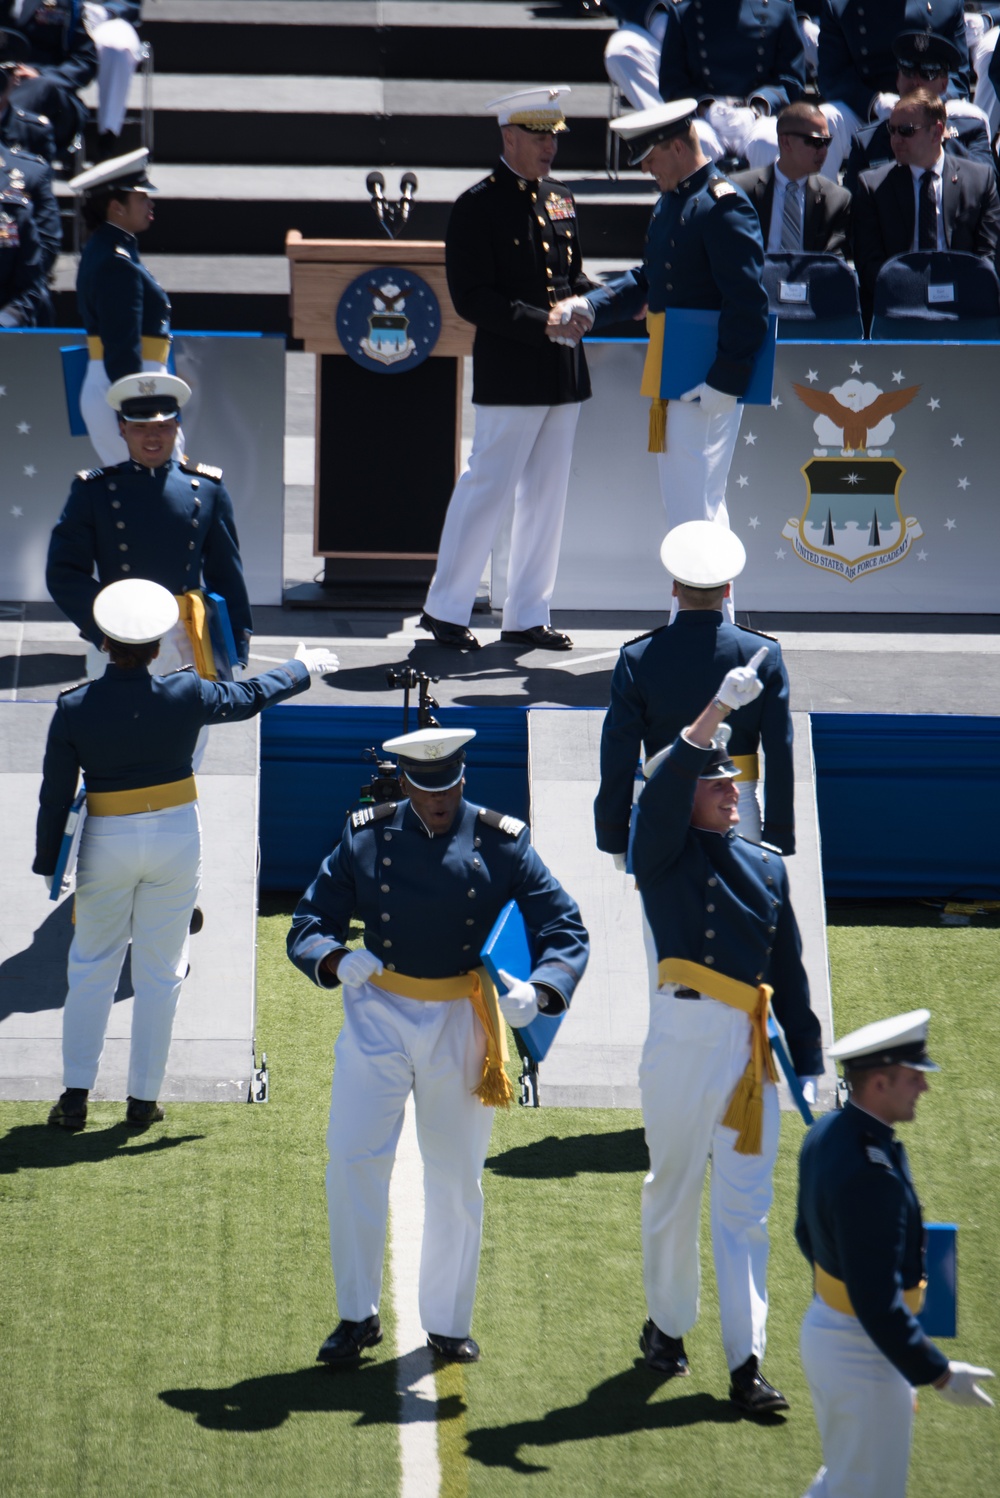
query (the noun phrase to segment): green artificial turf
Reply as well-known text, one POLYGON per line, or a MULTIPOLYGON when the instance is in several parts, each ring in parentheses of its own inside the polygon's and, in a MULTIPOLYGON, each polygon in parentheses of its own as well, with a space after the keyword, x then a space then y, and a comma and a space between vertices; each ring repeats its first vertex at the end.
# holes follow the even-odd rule
MULTIPOLYGON (((0 1104, 0 1494, 5 1498, 93 1495, 368 1494, 394 1498, 400 1488, 391 1303, 382 1304, 387 1338, 356 1374, 330 1375, 312 1360, 334 1317, 323 1180, 330 1061, 340 1006, 294 971, 283 956, 288 909, 272 900, 259 924, 259 1041, 271 1066, 272 1100, 267 1106, 172 1105, 166 1123, 136 1137, 121 1126, 122 1105, 97 1105, 85 1133, 69 1137, 44 1126, 47 1104, 0 1104)), ((808 1274, 791 1237, 800 1120, 786 1116, 776 1177, 767 1372, 792 1400, 791 1418, 763 1427, 732 1418, 704 1225, 702 1318, 687 1342, 694 1371, 691 1379, 662 1385, 639 1365, 636 1338, 643 1319, 638 1198, 645 1161, 639 1116, 631 1111, 546 1110, 498 1115, 486 1177, 486 1226, 475 1330, 485 1352, 481 1364, 438 1374, 442 1491, 446 1497, 687 1494, 692 1498, 799 1498, 819 1463, 818 1443, 797 1353, 798 1324, 809 1294, 808 1274)), ((1000 948, 1000 922, 975 916, 967 927, 943 926, 934 911, 865 909, 833 915, 829 933, 838 1031, 923 1003, 932 1009, 931 1052, 947 1067, 904 1134, 929 1218, 960 1223, 960 1336, 949 1353, 1000 1368, 1000 1328, 994 1286, 1000 1025, 994 993, 1000 948)), ((958 1411, 927 1392, 920 1401, 909 1498, 994 1498, 1000 1472, 1000 1412, 958 1411)))

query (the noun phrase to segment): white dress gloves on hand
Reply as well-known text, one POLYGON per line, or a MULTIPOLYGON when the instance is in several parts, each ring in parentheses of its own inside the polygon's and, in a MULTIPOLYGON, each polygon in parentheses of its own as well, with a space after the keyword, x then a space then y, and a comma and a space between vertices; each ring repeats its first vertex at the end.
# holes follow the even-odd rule
POLYGON ((532 984, 516 978, 501 969, 498 974, 508 990, 506 994, 498 995, 498 1002, 500 1010, 508 1024, 516 1030, 531 1023, 536 1017, 539 1011, 537 992, 532 984))
POLYGON ((47 891, 51 892, 54 876, 48 874, 43 876, 47 891))
POLYGON ((611 855, 613 860, 614 866, 616 870, 623 873, 627 873, 627 853, 617 852, 611 855))
POLYGON ((716 699, 731 710, 735 710, 754 701, 763 690, 763 684, 757 674, 757 669, 766 657, 768 648, 763 647, 756 652, 747 665, 734 668, 727 673, 715 695, 716 699))
MULTIPOLYGON (((593 325, 594 319, 594 313, 589 303, 584 297, 577 296, 565 300, 562 304, 561 320, 562 324, 568 324, 575 318, 585 319, 588 331, 593 325)), ((561 337, 557 336, 553 337, 552 341, 558 344, 566 346, 576 346, 579 342, 582 335, 561 337)))
POLYGON ((718 390, 704 382, 681 395, 680 400, 684 402, 692 402, 698 399, 702 411, 710 417, 731 415, 737 404, 737 397, 718 390))
POLYGON ((798 1080, 805 1103, 810 1107, 815 1107, 817 1100, 817 1078, 813 1076, 799 1076, 798 1080))
POLYGON ((964 1362, 950 1361, 949 1366, 949 1378, 947 1383, 940 1387, 935 1386, 938 1393, 947 1401, 960 1406, 972 1406, 981 1405, 992 1407, 994 1402, 979 1386, 976 1380, 995 1377, 989 1368, 974 1366, 964 1362))
POLYGON ((348 952, 341 958, 337 972, 338 979, 345 987, 358 988, 365 983, 374 975, 380 975, 383 971, 383 962, 364 947, 348 952))
POLYGON ((295 659, 303 664, 311 675, 331 674, 337 671, 339 667, 339 660, 336 654, 324 648, 308 648, 300 641, 295 653, 295 659))

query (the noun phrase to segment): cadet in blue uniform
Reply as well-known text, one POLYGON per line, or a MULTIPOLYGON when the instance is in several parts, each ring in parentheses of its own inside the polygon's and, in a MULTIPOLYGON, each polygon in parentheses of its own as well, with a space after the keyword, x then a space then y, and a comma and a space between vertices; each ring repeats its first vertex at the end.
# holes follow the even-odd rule
POLYGON ((110 385, 125 376, 142 372, 166 373, 170 347, 170 303, 166 293, 140 260, 136 237, 152 223, 153 212, 148 193, 154 189, 147 175, 148 151, 144 148, 92 167, 69 182, 70 190, 83 195, 83 215, 90 233, 80 260, 76 288, 79 313, 86 331, 90 357, 79 402, 89 435, 102 464, 122 462, 127 455, 115 418, 105 399, 110 385))
POLYGON ((158 584, 129 578, 101 590, 93 613, 111 659, 103 677, 63 693, 58 700, 47 739, 33 869, 51 885, 66 819, 82 771, 87 792, 87 819, 81 838, 63 1030, 63 1093, 48 1122, 73 1131, 85 1127, 88 1092, 96 1082, 106 1029, 128 942, 135 995, 128 1082, 127 1122, 142 1126, 164 1117, 156 1101, 166 1068, 174 1014, 186 968, 187 935, 201 877, 201 828, 191 759, 199 732, 206 725, 243 721, 308 687, 311 674, 337 667, 329 653, 300 650, 296 658, 240 684, 207 683, 188 670, 158 678, 147 671, 159 642, 177 619, 177 601, 158 584))
POLYGON ((601 780, 594 808, 597 847, 623 863, 627 850, 635 771, 641 750, 647 760, 672 743, 685 725, 693 721, 714 686, 730 668, 745 665, 762 647, 767 652, 757 671, 764 688, 760 695, 731 716, 729 752, 738 769, 740 834, 758 843, 762 838, 788 855, 794 852, 794 783, 788 677, 777 640, 725 622, 721 606, 745 563, 746 551, 736 534, 704 521, 691 521, 669 532, 661 548, 661 561, 672 577, 677 613, 672 622, 623 646, 612 677, 610 703, 604 722, 601 741, 601 780), (763 830, 757 793, 760 776, 758 751, 764 747, 766 773, 763 830))
POLYGON ((766 163, 767 157, 757 158, 753 146, 760 131, 759 122, 800 97, 806 82, 803 40, 792 0, 676 0, 668 9, 660 63, 660 94, 665 101, 694 97, 699 105, 695 126, 704 155, 714 162, 727 153, 747 158, 752 168, 766 163))
POLYGON ((553 304, 591 285, 583 271, 574 200, 567 187, 549 176, 559 135, 568 129, 559 100, 567 88, 525 90, 486 106, 497 111, 504 152, 493 173, 456 200, 445 239, 448 285, 457 313, 476 327, 473 354, 473 403, 477 411, 472 453, 450 501, 421 622, 446 647, 475 650, 479 643, 468 627, 479 581, 503 518, 514 505, 501 640, 509 644, 556 650, 571 649, 570 637, 550 627, 549 604, 555 584, 574 437, 581 404, 592 393, 584 354, 564 333, 553 304))
POLYGON ((741 1411, 755 1416, 788 1408, 786 1399, 759 1371, 766 1344, 768 1219, 779 1130, 775 1072, 765 1032, 770 995, 807 1097, 815 1098, 815 1077, 823 1070, 819 1024, 812 1010, 784 863, 777 854, 738 838, 737 772, 718 733, 730 711, 740 711, 762 690, 755 659, 727 673, 714 698, 688 729, 647 765, 648 781, 638 801, 632 863, 658 958, 660 987, 651 1004, 650 1025, 640 1066, 640 1084, 650 1168, 643 1187, 642 1219, 645 1290, 649 1315, 639 1342, 649 1367, 669 1377, 689 1373, 683 1338, 698 1315, 700 1206, 706 1169, 711 1158, 712 1233, 724 1350, 731 1373, 730 1398, 741 1411))
POLYGON ((709 519, 728 526, 725 485, 743 413, 737 399, 748 389, 754 360, 767 332, 767 297, 762 284, 764 253, 759 219, 747 196, 706 161, 693 126, 696 101, 687 99, 612 121, 612 126, 630 146, 630 161, 653 175, 662 193, 649 224, 643 265, 585 295, 587 314, 595 328, 634 317, 648 307, 649 349, 640 393, 654 397, 650 423, 650 451, 657 451, 661 492, 670 527, 691 519, 709 519), (670 307, 720 311, 716 356, 703 382, 667 407, 659 398, 663 348, 663 313, 670 307))
POLYGON ((822 0, 818 58, 818 85, 832 139, 822 173, 836 180, 855 133, 874 116, 887 117, 895 100, 894 95, 897 66, 893 48, 896 38, 903 32, 922 31, 946 38, 957 50, 961 62, 952 75, 948 92, 950 97, 969 97, 969 65, 962 0, 853 0, 822 0))
POLYGON ((5 183, 0 175, 0 328, 34 326, 45 304, 46 288, 42 252, 29 199, 25 191, 5 183))
POLYGON ((78 474, 50 541, 45 582, 54 601, 95 647, 100 645, 102 632, 93 617, 94 600, 102 587, 122 577, 141 577, 160 583, 181 600, 182 618, 161 652, 163 672, 192 663, 205 675, 198 606, 188 595, 200 588, 220 594, 226 601, 240 662, 246 664, 253 621, 240 556, 233 504, 218 468, 174 461, 180 407, 190 395, 190 388, 176 376, 127 377, 109 390, 130 457, 126 462, 78 474))
POLYGON ((19 105, 49 119, 52 124, 56 147, 63 151, 84 126, 88 114, 77 92, 93 79, 96 69, 96 51, 84 25, 83 7, 79 0, 19 0, 0 0, 0 25, 12 25, 16 18, 16 28, 27 44, 16 71, 19 105))
POLYGON ((62 224, 52 185, 51 169, 46 161, 18 146, 8 146, 0 139, 0 189, 7 187, 24 194, 29 199, 41 255, 42 279, 40 287, 40 301, 36 312, 35 325, 44 325, 52 322, 52 308, 48 291, 47 278, 62 245, 62 224))
POLYGON ((20 60, 27 52, 27 44, 20 34, 0 26, 0 142, 9 146, 16 145, 50 163, 56 153, 51 124, 48 119, 13 104, 13 96, 15 87, 14 74, 20 60))
POLYGON ((379 1312, 390 1177, 408 1095, 413 1092, 417 1133, 424 1164, 425 1225, 420 1270, 419 1307, 429 1346, 445 1360, 476 1361, 480 1350, 470 1335, 482 1230, 482 1176, 495 1104, 507 1104, 511 1091, 502 1069, 503 1025, 479 952, 503 906, 514 899, 525 919, 534 963, 529 982, 511 980, 499 1011, 516 1028, 529 1023, 539 1012, 558 1013, 568 1005, 586 966, 589 944, 577 907, 533 851, 525 823, 467 802, 463 797, 465 746, 474 731, 428 728, 386 742, 384 750, 397 754, 407 800, 357 811, 297 907, 287 942, 290 960, 321 988, 344 984, 344 1021, 336 1046, 329 1130, 327 1185, 332 1259, 340 1321, 317 1355, 332 1366, 354 1365, 363 1349, 382 1340, 379 1312), (364 946, 353 952, 346 949, 352 915, 364 924, 364 946))
POLYGON ((904 1147, 894 1134, 895 1124, 912 1121, 919 1097, 927 1090, 926 1072, 938 1070, 926 1050, 929 1010, 923 1009, 865 1026, 831 1046, 829 1054, 843 1063, 850 1098, 843 1110, 826 1115, 807 1132, 801 1149, 796 1239, 813 1269, 815 1294, 802 1324, 801 1350, 820 1433, 824 1463, 805 1498, 905 1498, 916 1387, 931 1385, 949 1402, 966 1405, 991 1405, 975 1380, 993 1376, 990 1370, 949 1360, 924 1333, 917 1319, 926 1283, 923 1222, 904 1147))

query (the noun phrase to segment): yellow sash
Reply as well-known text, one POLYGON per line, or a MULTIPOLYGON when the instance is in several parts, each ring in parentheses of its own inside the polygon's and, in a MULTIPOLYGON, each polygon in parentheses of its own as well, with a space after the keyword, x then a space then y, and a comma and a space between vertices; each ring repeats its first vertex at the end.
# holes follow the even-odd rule
POLYGON ((739 775, 735 777, 737 781, 759 781, 759 761, 757 753, 743 756, 731 756, 732 762, 739 770, 739 775))
POLYGON ((218 679, 209 630, 207 612, 203 593, 199 588, 180 595, 175 595, 180 611, 180 619, 193 649, 195 669, 201 678, 214 681, 218 679))
POLYGON ((503 1067, 509 1057, 505 1025, 499 1010, 496 990, 485 968, 480 967, 465 975, 438 979, 419 979, 394 971, 372 976, 368 981, 382 990, 415 1000, 445 1002, 468 998, 485 1033, 487 1045, 482 1077, 474 1092, 485 1106, 509 1107, 514 1091, 503 1067))
MULTIPOLYGON (((141 341, 141 355, 144 361, 167 364, 172 338, 160 336, 142 336, 141 341)), ((87 343, 90 360, 102 360, 104 356, 104 346, 101 338, 87 336, 87 343)))
MULTIPOLYGON (((817 1295, 831 1308, 848 1315, 856 1316, 845 1283, 831 1275, 817 1263, 814 1266, 814 1284, 817 1295)), ((903 1290, 903 1298, 906 1305, 915 1316, 923 1310, 927 1282, 925 1278, 917 1285, 903 1290)))
POLYGON ((649 430, 648 451, 652 453, 666 452, 667 401, 661 398, 660 394, 664 347, 665 314, 661 313, 647 313, 646 320, 649 340, 640 388, 640 395, 653 399, 649 417, 649 430))
POLYGON ((668 958, 660 961, 658 967, 659 985, 669 982, 688 987, 746 1013, 751 1020, 751 1059, 728 1105, 722 1124, 737 1131, 736 1151, 745 1154, 760 1154, 762 1150, 763 1088, 765 1081, 777 1082, 777 1071, 767 1035, 767 1025, 772 988, 765 984, 754 987, 698 963, 684 959, 668 958))
POLYGON ((186 804, 197 800, 196 782, 193 775, 178 781, 134 789, 103 792, 88 792, 86 799, 88 814, 92 816, 121 816, 156 811, 186 804))

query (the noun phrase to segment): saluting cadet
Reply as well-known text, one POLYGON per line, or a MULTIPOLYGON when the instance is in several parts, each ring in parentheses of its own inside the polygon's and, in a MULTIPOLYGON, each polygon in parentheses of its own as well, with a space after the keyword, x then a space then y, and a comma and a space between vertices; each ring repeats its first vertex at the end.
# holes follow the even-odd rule
POLYGON ((361 810, 349 818, 341 841, 297 906, 288 940, 289 959, 322 988, 344 984, 344 1020, 336 1046, 329 1128, 327 1185, 332 1259, 340 1321, 317 1356, 332 1367, 353 1366, 364 1348, 382 1341, 379 1313, 390 1177, 408 1095, 413 1092, 418 1140, 424 1163, 425 1224, 420 1267, 419 1310, 430 1348, 445 1361, 476 1362, 480 1348, 470 1336, 482 1231, 482 1178, 495 1104, 507 1106, 512 1090, 503 1070, 504 1019, 517 1029, 540 1013, 557 1014, 567 1007, 586 965, 590 945, 577 907, 532 849, 526 824, 464 800, 464 747, 474 730, 428 728, 385 742, 384 750, 397 755, 406 800, 361 810), (533 964, 529 982, 503 976, 510 990, 498 1000, 478 954, 504 905, 516 901, 528 932, 533 964), (364 945, 351 952, 346 946, 352 915, 364 922, 364 945))
POLYGON ((729 1399, 743 1412, 755 1416, 788 1409, 787 1400, 760 1372, 766 1343, 768 1218, 779 1132, 779 1109, 766 1024, 771 996, 806 1097, 815 1102, 815 1079, 823 1069, 819 1022, 812 1011, 786 872, 781 856, 738 837, 737 771, 718 732, 731 711, 739 711, 764 689, 752 661, 727 672, 715 696, 688 728, 646 765, 648 781, 638 801, 632 863, 657 955, 660 986, 651 1003, 649 1029, 640 1065, 641 1098, 650 1165, 642 1196, 644 1280, 649 1314, 639 1341, 648 1366, 669 1378, 690 1373, 683 1340, 698 1314, 700 1206, 705 1173, 711 1158, 711 1222, 724 1351, 730 1371, 729 1399))
POLYGON ((56 146, 63 151, 86 124, 87 111, 77 93, 94 78, 97 62, 95 49, 84 25, 83 5, 77 0, 0 0, 0 25, 15 26, 26 44, 15 70, 19 101, 25 108, 51 121, 56 146))
POLYGON ((93 605, 100 588, 122 577, 141 577, 160 583, 180 599, 181 620, 163 644, 161 670, 165 672, 193 663, 202 675, 215 675, 205 648, 205 617, 199 589, 216 592, 226 600, 240 663, 247 664, 252 618, 240 556, 233 504, 217 467, 174 461, 180 410, 190 396, 190 387, 176 376, 126 376, 107 391, 108 409, 116 414, 128 461, 78 474, 50 541, 45 581, 53 599, 93 647, 100 647, 103 632, 93 616, 93 605))
POLYGON ((579 298, 562 305, 598 328, 639 315, 648 307, 649 345, 640 393, 653 397, 650 420, 650 451, 658 453, 660 488, 670 527, 690 519, 708 519, 727 526, 726 483, 743 411, 737 400, 748 388, 755 358, 767 332, 767 297, 762 282, 764 255, 759 219, 747 196, 713 167, 702 151, 694 129, 695 99, 687 99, 613 120, 611 125, 630 145, 630 162, 653 176, 661 190, 647 233, 644 264, 585 295, 586 312, 577 311, 579 298), (716 355, 704 381, 668 405, 660 397, 665 311, 670 308, 720 311, 716 355))
POLYGON ((473 351, 473 399, 476 415, 472 453, 449 503, 421 623, 444 646, 472 650, 480 647, 468 624, 482 573, 505 513, 514 506, 501 639, 504 643, 553 650, 572 649, 571 639, 549 625, 549 604, 555 585, 573 443, 581 403, 592 393, 584 354, 554 304, 591 285, 583 271, 574 200, 567 186, 549 176, 560 135, 568 129, 560 101, 567 87, 521 91, 486 106, 497 113, 503 144, 502 157, 490 175, 456 200, 446 234, 446 266, 449 289, 458 314, 476 327, 473 351))
POLYGON ((43 256, 29 199, 23 188, 5 184, 4 178, 0 174, 0 329, 34 325, 45 302, 46 290, 43 256))
POLYGON ((905 1498, 916 1387, 930 1385, 949 1402, 961 1405, 993 1405, 976 1380, 993 1377, 991 1370, 949 1360, 924 1333, 918 1320, 926 1281, 923 1221, 904 1146, 895 1136, 894 1125, 913 1120, 919 1098, 928 1088, 926 1072, 940 1070, 927 1054, 927 1008, 867 1025, 836 1042, 828 1054, 842 1062, 850 1097, 843 1110, 826 1115, 807 1132, 800 1152, 797 1240, 814 1273, 815 1294, 801 1326, 801 1352, 821 1438, 824 1463, 805 1498, 905 1498))
POLYGON ((731 668, 745 664, 763 648, 766 652, 757 669, 763 692, 731 715, 729 753, 738 770, 739 833, 753 842, 767 841, 788 855, 794 852, 794 782, 788 677, 777 640, 726 622, 721 609, 746 561, 744 545, 734 533, 705 521, 690 521, 668 533, 661 547, 661 562, 672 577, 677 613, 672 622, 623 646, 612 677, 611 698, 601 737, 601 780, 594 808, 597 846, 624 868, 633 798, 634 777, 641 750, 647 760, 666 748, 695 717, 716 683, 731 668), (763 829, 758 795, 760 747, 764 749, 766 773, 763 829))
POLYGON ((101 678, 60 694, 46 744, 33 868, 51 887, 66 818, 82 771, 87 794, 87 818, 81 837, 77 875, 74 934, 68 961, 68 988, 63 1021, 63 1094, 49 1115, 49 1123, 75 1132, 86 1125, 88 1094, 97 1078, 106 1028, 129 942, 134 993, 126 1122, 142 1127, 165 1116, 157 1100, 166 1068, 174 1015, 187 965, 187 939, 201 874, 201 826, 191 759, 199 732, 205 725, 240 722, 309 687, 311 674, 337 669, 335 656, 301 647, 294 659, 239 684, 208 683, 189 670, 162 677, 151 675, 147 666, 177 618, 177 600, 157 583, 127 578, 101 590, 92 611, 111 661, 101 678))
POLYGON ((99 459, 105 464, 122 462, 128 455, 105 397, 111 384, 132 373, 166 373, 171 341, 170 320, 171 306, 166 293, 139 258, 137 238, 154 219, 148 192, 156 190, 147 175, 148 150, 142 148, 89 168, 68 183, 70 190, 83 196, 82 213, 90 234, 81 256, 76 285, 79 314, 86 330, 90 357, 80 397, 80 408, 99 459))
POLYGON ((51 163, 56 152, 50 120, 13 104, 14 73, 21 58, 27 54, 27 43, 19 33, 0 26, 0 141, 7 145, 17 145, 51 163))

